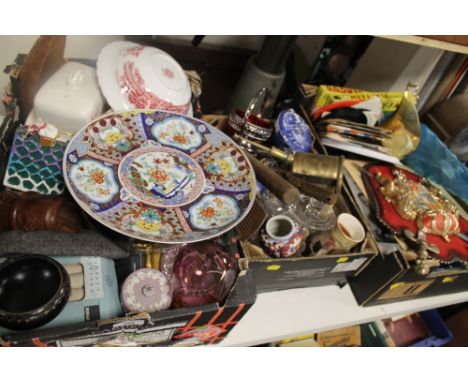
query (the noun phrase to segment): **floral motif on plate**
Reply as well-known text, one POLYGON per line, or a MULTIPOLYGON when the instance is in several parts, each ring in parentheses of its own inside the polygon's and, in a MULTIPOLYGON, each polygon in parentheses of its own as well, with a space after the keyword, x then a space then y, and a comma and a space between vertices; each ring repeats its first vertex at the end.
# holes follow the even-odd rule
POLYGON ((222 227, 236 220, 239 215, 239 210, 236 201, 230 197, 223 195, 207 195, 198 203, 190 208, 189 212, 191 223, 197 228, 203 230, 222 227))
POLYGON ((69 178, 79 191, 86 196, 92 201, 98 203, 104 203, 108 202, 119 192, 119 188, 116 182, 114 174, 111 168, 105 166, 99 162, 94 160, 82 160, 70 167, 69 178))
POLYGON ((119 168, 119 180, 132 195, 143 202, 153 206, 166 207, 175 207, 189 203, 198 197, 204 186, 204 177, 203 172, 197 162, 190 157, 177 150, 161 147, 150 146, 137 149, 128 154, 122 161, 119 168))
POLYGON ((166 146, 174 147, 183 150, 188 150, 198 148, 203 142, 200 134, 192 123, 181 117, 177 118, 169 118, 163 122, 154 125, 152 129, 152 135, 156 138, 158 142, 166 146))

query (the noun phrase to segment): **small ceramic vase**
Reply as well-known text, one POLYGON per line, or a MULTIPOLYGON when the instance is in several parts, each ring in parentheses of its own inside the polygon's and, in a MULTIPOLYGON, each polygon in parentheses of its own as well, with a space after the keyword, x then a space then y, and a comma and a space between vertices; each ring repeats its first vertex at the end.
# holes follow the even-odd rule
POLYGON ((260 235, 260 241, 266 253, 272 257, 281 258, 289 257, 297 253, 300 247, 303 235, 301 227, 289 217, 285 215, 276 215, 268 220, 260 235))

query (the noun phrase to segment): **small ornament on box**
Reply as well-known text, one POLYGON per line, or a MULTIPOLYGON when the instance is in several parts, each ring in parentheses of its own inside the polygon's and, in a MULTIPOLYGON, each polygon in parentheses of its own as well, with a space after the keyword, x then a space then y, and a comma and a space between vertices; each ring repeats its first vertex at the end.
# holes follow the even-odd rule
POLYGON ((169 277, 164 273, 156 269, 160 266, 161 253, 160 248, 145 242, 135 242, 134 247, 137 251, 141 251, 145 262, 145 268, 138 269, 130 274, 123 283, 121 289, 121 302, 124 309, 127 313, 142 313, 144 312, 151 313, 168 309, 172 301, 172 288, 169 277))
POLYGON ((47 147, 54 147, 56 143, 57 138, 59 134, 59 131, 57 127, 40 120, 39 122, 28 125, 24 125, 27 131, 26 135, 35 135, 35 134, 39 135, 39 142, 42 146, 47 147))
POLYGON ((121 298, 125 311, 133 313, 149 312, 150 313, 167 309, 170 307, 172 299, 171 294, 172 290, 169 281, 163 273, 154 269, 150 268, 148 269, 140 269, 132 273, 125 281, 122 286, 122 293, 121 298))

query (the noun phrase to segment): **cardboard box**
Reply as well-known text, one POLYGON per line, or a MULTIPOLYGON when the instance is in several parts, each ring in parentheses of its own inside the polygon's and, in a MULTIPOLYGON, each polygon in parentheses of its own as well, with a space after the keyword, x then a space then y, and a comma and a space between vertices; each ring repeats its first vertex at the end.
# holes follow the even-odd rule
POLYGON ((414 269, 413 262, 407 260, 402 251, 407 251, 409 256, 417 257, 408 248, 402 240, 398 240, 395 234, 387 227, 382 224, 376 216, 375 212, 370 206, 367 194, 359 172, 353 163, 358 163, 361 167, 365 162, 350 161, 346 160, 345 164, 347 171, 345 171, 345 180, 361 213, 367 221, 382 254, 376 257, 362 268, 354 277, 348 277, 348 282, 357 300, 360 305, 373 305, 458 292, 468 290, 468 268, 460 263, 451 265, 443 264, 431 269, 429 276, 421 276, 414 269))
MULTIPOLYGON (((73 324, 50 327, 44 327, 28 331, 7 332, 0 339, 0 345, 7 346, 184 346, 207 344, 214 344, 222 340, 239 321, 256 300, 256 294, 252 271, 248 269, 248 263, 237 254, 237 244, 228 233, 217 239, 234 257, 239 259, 239 274, 227 298, 222 304, 216 303, 199 306, 180 308, 151 313, 132 314, 125 317, 117 317, 112 319, 96 320, 73 324)), ((123 260, 116 266, 117 279, 119 285, 134 269, 142 266, 140 256, 132 256, 123 260)))
POLYGON ((464 265, 444 265, 432 269, 428 276, 423 276, 417 273, 399 250, 389 254, 376 256, 362 267, 355 275, 348 277, 348 283, 359 305, 368 306, 432 296, 454 293, 468 290, 468 267, 464 265))
MULTIPOLYGON (((266 255, 260 247, 256 238, 240 241, 241 254, 249 261, 249 267, 253 272, 257 293, 295 288, 316 286, 331 285, 335 284, 341 286, 345 285, 347 276, 353 275, 367 263, 370 259, 378 254, 378 247, 365 219, 360 212, 344 181, 341 190, 341 194, 337 202, 335 210, 339 213, 344 212, 350 213, 357 217, 365 227, 366 233, 366 238, 359 249, 353 253, 336 254, 308 257, 297 256, 288 258, 275 259, 266 255)), ((321 144, 320 140, 303 105, 299 105, 297 111, 309 126, 314 140, 314 150, 321 154, 327 154, 325 147, 321 144)))
POLYGON ((239 321, 255 301, 256 297, 251 270, 242 270, 239 275, 231 292, 224 305, 210 304, 201 306, 167 310, 150 314, 145 313, 108 320, 95 321, 47 329, 13 333, 4 335, 0 341, 3 346, 169 346, 213 344, 222 340, 239 321))
POLYGON ((336 329, 323 332, 317 334, 317 341, 321 347, 344 347, 361 346, 361 331, 359 325, 352 326, 336 329))
POLYGON ((337 284, 341 286, 346 284, 346 277, 353 275, 363 267, 373 257, 377 255, 378 249, 373 237, 348 192, 346 188, 342 188, 342 194, 337 204, 337 209, 341 212, 349 212, 358 218, 363 224, 366 230, 366 237, 361 246, 356 252, 340 254, 333 254, 304 257, 298 256, 286 258, 272 258, 266 255, 258 244, 257 238, 240 241, 241 254, 246 258, 253 273, 256 287, 258 293, 286 289, 337 284))

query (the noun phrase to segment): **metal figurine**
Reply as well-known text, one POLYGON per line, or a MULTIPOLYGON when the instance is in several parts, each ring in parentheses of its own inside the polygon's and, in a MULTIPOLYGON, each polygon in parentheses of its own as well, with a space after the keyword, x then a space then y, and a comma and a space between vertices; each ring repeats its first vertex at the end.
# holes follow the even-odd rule
MULTIPOLYGON (((433 259, 428 252, 438 253, 439 251, 438 247, 428 244, 424 237, 415 236, 408 230, 404 230, 404 236, 405 240, 409 247, 415 251, 417 256, 415 268, 415 271, 422 276, 426 276, 430 273, 431 263, 434 263, 433 259)), ((439 261, 436 261, 432 266, 439 265, 439 261)))
POLYGON ((381 186, 380 191, 387 201, 393 205, 402 218, 412 221, 416 221, 418 229, 418 236, 424 236, 426 233, 440 235, 445 241, 450 242, 449 235, 458 234, 460 229, 458 220, 459 214, 458 208, 449 200, 443 196, 440 190, 434 186, 426 178, 421 178, 420 184, 406 177, 402 171, 395 169, 392 172, 395 178, 391 180, 383 177, 381 173, 376 173, 375 178, 381 186))

